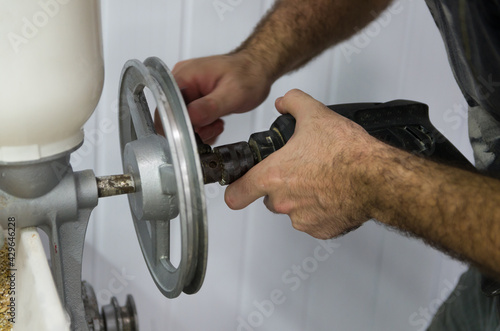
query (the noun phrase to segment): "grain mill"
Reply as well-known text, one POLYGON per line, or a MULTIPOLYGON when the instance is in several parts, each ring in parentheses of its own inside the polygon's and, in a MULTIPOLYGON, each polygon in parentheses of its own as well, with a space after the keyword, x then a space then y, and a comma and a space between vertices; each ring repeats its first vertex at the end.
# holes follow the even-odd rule
MULTIPOLYGON (((13 242, 13 247, 25 247, 21 234, 27 229, 39 228, 48 234, 52 277, 68 327, 73 330, 136 330, 138 324, 132 297, 121 307, 115 298, 99 312, 92 287, 81 280, 82 256, 89 217, 101 198, 121 194, 128 194, 132 216, 141 248, 151 274, 159 290, 167 297, 174 298, 182 292, 190 294, 197 292, 201 286, 205 275, 207 252, 207 227, 202 175, 194 136, 180 92, 168 68, 157 57, 141 62, 133 59, 125 64, 119 89, 119 115, 121 148, 124 174, 96 177, 92 170, 73 171, 70 161, 70 155, 82 145, 84 138, 83 126, 93 112, 100 98, 104 78, 100 18, 100 1, 94 0, 5 0, 0 15, 0 179, 0 224, 7 232, 4 240, 13 242), (174 265, 170 259, 170 219, 180 218, 181 259, 174 265), (165 137, 156 134, 144 91, 146 87, 150 92, 158 110, 165 137), (8 231, 14 222, 16 231, 8 231)), ((16 303, 20 320, 25 302, 20 294, 16 303)), ((16 263, 24 265, 23 261, 14 260, 12 272, 18 272, 16 263)), ((18 320, 15 326, 30 325, 18 320)), ((43 325, 37 325, 37 330, 44 330, 43 325)))

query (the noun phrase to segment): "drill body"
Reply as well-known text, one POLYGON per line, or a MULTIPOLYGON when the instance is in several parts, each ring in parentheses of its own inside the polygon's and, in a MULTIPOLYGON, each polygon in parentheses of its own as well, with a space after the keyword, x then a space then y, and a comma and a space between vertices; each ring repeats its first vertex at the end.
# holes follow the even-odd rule
MULTIPOLYGON (((474 169, 473 165, 430 123, 428 112, 428 106, 419 102, 404 100, 396 100, 385 103, 360 103, 333 105, 327 107, 339 114, 359 124, 370 134, 376 138, 395 147, 405 150, 411 153, 470 170, 474 169)), ((205 184, 218 182, 222 185, 230 184, 242 176, 255 165, 277 150, 284 146, 294 133, 295 127, 295 119, 289 113, 278 117, 272 125, 269 130, 252 134, 247 142, 241 142, 212 148, 198 140, 198 148, 205 184)))

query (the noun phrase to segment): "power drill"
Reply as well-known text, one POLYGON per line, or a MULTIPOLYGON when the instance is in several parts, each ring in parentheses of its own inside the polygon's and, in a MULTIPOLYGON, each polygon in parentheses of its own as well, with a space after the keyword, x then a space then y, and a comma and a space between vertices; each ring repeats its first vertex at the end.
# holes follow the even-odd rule
MULTIPOLYGON (((357 103, 333 105, 327 107, 337 113, 359 124, 370 134, 381 141, 414 154, 432 159, 436 161, 473 171, 474 167, 430 122, 428 112, 428 106, 422 103, 406 100, 396 100, 384 103, 357 103)), ((294 133, 296 122, 292 115, 286 114, 278 117, 272 125, 269 130, 252 134, 247 142, 239 142, 212 148, 204 143, 197 137, 201 165, 205 184, 218 182, 222 185, 230 184, 242 176, 255 165, 277 150, 284 146, 294 133)))

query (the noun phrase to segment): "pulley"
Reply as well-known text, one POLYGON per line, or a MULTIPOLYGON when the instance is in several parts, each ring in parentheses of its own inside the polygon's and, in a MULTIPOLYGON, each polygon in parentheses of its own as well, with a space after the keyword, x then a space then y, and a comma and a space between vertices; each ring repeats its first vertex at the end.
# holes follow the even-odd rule
POLYGON ((207 221, 203 179, 194 134, 182 96, 171 73, 164 63, 157 58, 149 58, 143 63, 136 60, 128 61, 123 68, 119 93, 119 110, 120 140, 124 173, 131 175, 135 184, 135 192, 128 195, 130 208, 139 243, 148 268, 158 288, 166 297, 173 298, 178 296, 182 291, 188 294, 196 293, 200 289, 205 276, 207 257, 207 221), (172 240, 170 231, 171 221, 178 218, 180 223, 180 260, 176 266, 172 260, 170 247, 172 240), (165 136, 158 135, 155 130, 150 108, 145 92, 148 88, 157 108, 165 136))

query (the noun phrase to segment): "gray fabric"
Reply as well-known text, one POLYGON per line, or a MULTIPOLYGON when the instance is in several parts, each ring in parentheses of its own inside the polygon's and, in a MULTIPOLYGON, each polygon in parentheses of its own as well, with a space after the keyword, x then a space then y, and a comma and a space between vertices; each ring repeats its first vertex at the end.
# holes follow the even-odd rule
POLYGON ((477 168, 486 174, 493 177, 500 178, 500 157, 497 156, 500 155, 500 121, 493 117, 491 113, 478 106, 469 108, 469 135, 474 154, 476 168, 477 168))
POLYGON ((427 331, 442 331, 446 330, 467 331, 500 331, 499 320, 497 309, 498 305, 498 297, 491 298, 484 295, 480 288, 481 274, 475 269, 471 268, 465 273, 461 277, 455 289, 448 298, 438 310, 435 315, 427 331))
POLYGON ((471 107, 480 106, 500 121, 500 0, 425 0, 432 14, 444 40, 450 62, 456 79, 466 99, 471 107))
POLYGON ((500 154, 500 0, 478 0, 474 1, 460 0, 426 0, 428 6, 442 35, 456 80, 470 106, 469 121, 469 131, 478 169, 482 170, 487 175, 500 178, 500 158, 495 157, 500 154))

